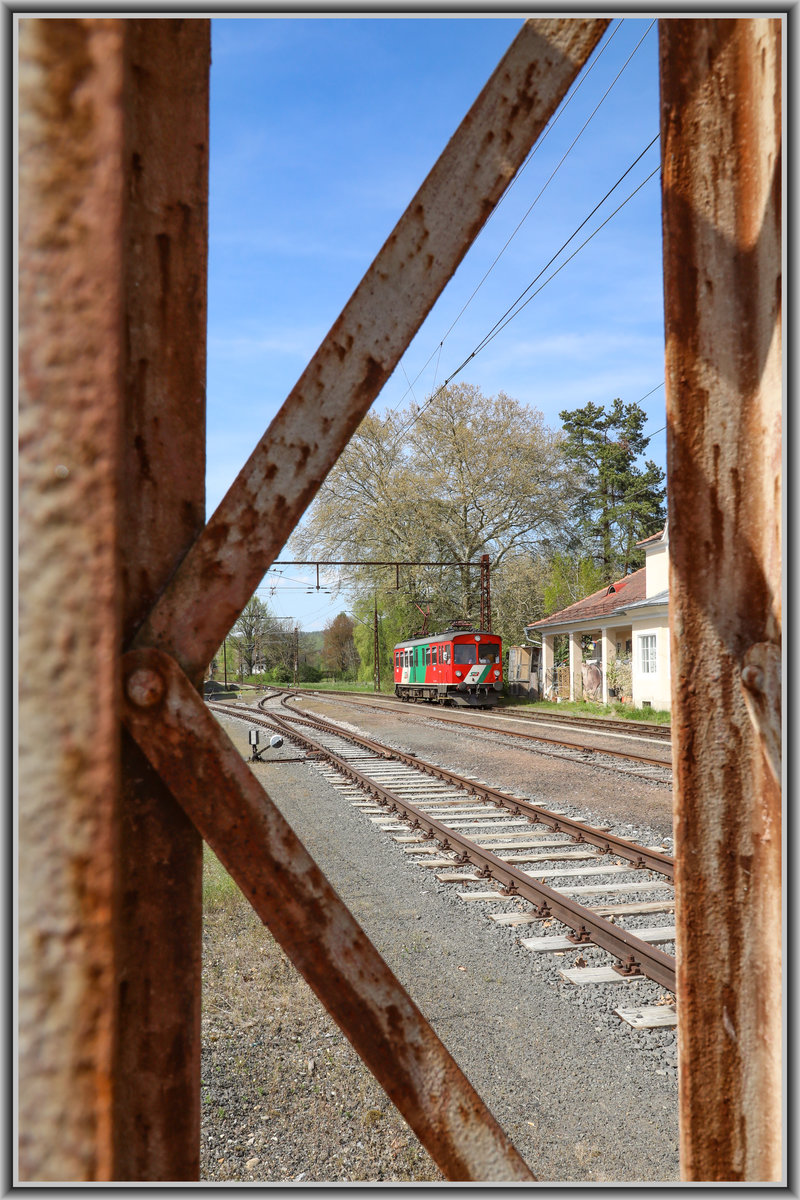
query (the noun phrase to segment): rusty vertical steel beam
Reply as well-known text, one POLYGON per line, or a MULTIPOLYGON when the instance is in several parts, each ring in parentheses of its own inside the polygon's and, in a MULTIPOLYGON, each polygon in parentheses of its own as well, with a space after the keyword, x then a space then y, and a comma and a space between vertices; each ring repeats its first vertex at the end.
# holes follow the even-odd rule
MULTIPOLYGON (((124 21, 126 78, 124 145, 124 276, 125 386, 119 532, 121 568, 123 642, 129 640, 204 524, 208 106, 210 21, 142 18, 124 21)), ((128 733, 123 734, 116 902, 118 1006, 114 1064, 114 1179, 144 1181, 197 1179, 199 1174, 200 1116, 200 1021, 202 881, 202 839, 128 733)), ((192 684, 201 684, 203 666, 193 673, 192 684)))
POLYGON ((19 24, 19 569, 18 1079, 19 1177, 24 1182, 108 1180, 112 1169, 111 1105, 114 978, 114 943, 112 923, 114 799, 118 782, 119 595, 116 546, 119 415, 121 392, 121 171, 123 64, 121 23, 110 19, 22 19, 19 24))
POLYGON ((694 1181, 777 1181, 782 1177, 782 1126, 780 678, 781 650, 781 24, 779 19, 662 19, 660 32, 670 547, 671 630, 678 953, 680 1139, 682 1177, 694 1181))

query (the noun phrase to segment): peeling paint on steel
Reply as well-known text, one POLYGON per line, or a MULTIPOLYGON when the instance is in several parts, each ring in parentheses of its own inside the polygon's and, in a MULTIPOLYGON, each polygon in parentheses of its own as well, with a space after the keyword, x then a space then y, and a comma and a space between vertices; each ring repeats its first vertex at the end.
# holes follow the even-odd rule
POLYGON ((608 20, 573 18, 528 20, 432 170, 183 564, 136 639, 136 646, 155 645, 171 653, 191 677, 209 661, 287 539, 379 391, 605 29, 608 20))
POLYGON ((670 542, 670 585, 678 959, 681 1168, 685 1181, 776 1181, 781 1174, 781 840, 779 661, 781 656, 781 19, 682 19, 660 22, 664 252, 670 542), (698 970, 714 944, 714 970, 698 970))
POLYGON ((241 757, 174 661, 155 649, 129 653, 123 663, 124 680, 141 670, 156 672, 166 684, 162 702, 144 709, 128 702, 123 710, 126 725, 255 909, 309 983, 449 1179, 463 1181, 531 1181, 533 1177, 511 1143, 241 757))

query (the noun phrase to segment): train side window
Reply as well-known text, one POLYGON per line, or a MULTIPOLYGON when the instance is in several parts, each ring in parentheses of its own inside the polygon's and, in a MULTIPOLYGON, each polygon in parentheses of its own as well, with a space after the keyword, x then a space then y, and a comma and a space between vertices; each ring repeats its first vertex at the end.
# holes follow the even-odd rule
POLYGON ((425 665, 430 667, 431 663, 431 649, 429 646, 425 648, 425 665))
POLYGON ((432 665, 438 665, 438 650, 437 646, 433 646, 431 652, 431 657, 432 665))
POLYGON ((446 664, 450 664, 450 649, 449 645, 444 645, 442 648, 442 663, 446 664))

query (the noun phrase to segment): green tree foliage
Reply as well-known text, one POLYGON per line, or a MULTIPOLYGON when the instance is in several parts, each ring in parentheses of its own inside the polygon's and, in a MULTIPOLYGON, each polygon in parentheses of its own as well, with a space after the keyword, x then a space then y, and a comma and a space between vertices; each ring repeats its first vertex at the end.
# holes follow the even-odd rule
POLYGON ((549 576, 549 560, 544 555, 521 551, 503 561, 498 570, 491 574, 491 603, 493 632, 500 633, 505 647, 524 642, 523 630, 526 625, 547 615, 545 603, 545 590, 549 576))
POLYGON ((557 552, 550 561, 548 567, 548 579, 543 590, 544 611, 542 615, 551 615, 592 594, 608 584, 604 567, 588 557, 557 552))
POLYGON ((237 637, 245 674, 252 675, 256 670, 264 667, 264 649, 271 623, 271 616, 268 606, 255 595, 248 602, 240 616, 233 626, 233 632, 237 637))
MULTIPOLYGON (((292 551, 304 559, 351 559, 476 562, 488 553, 493 572, 513 556, 533 556, 561 536, 570 510, 572 474, 560 451, 561 435, 547 428, 541 414, 501 393, 491 398, 467 383, 446 388, 427 409, 412 405, 404 411, 365 418, 324 483, 305 521, 292 540, 292 551)), ((388 591, 395 583, 391 569, 349 569, 345 586, 353 596, 371 597, 377 587, 385 619, 398 610, 397 639, 412 635, 423 623, 419 608, 430 608, 429 629, 441 629, 457 616, 479 621, 479 574, 476 568, 401 568, 401 595, 388 591)), ((498 613, 503 606, 498 594, 498 613)))
POLYGON ((290 625, 275 618, 267 604, 254 595, 248 602, 225 641, 218 651, 211 665, 211 674, 218 679, 224 678, 226 668, 229 679, 238 678, 267 673, 278 664, 292 672, 294 656, 294 634, 290 625))
MULTIPOLYGON (((390 689, 393 678, 393 648, 396 643, 408 637, 409 614, 403 596, 395 591, 382 596, 378 591, 378 632, 380 676, 382 690, 390 689)), ((355 624, 353 634, 360 662, 358 678, 364 681, 373 681, 375 668, 374 657, 374 599, 364 594, 356 599, 354 606, 355 624)))
POLYGON ((323 633, 322 664, 334 676, 354 677, 358 667, 358 656, 353 637, 354 622, 343 611, 326 624, 323 633))
POLYGON ((644 553, 636 548, 636 542, 658 531, 664 525, 664 472, 648 459, 643 467, 636 464, 646 450, 649 440, 642 431, 648 416, 636 403, 624 404, 617 397, 608 411, 592 403, 572 411, 564 410, 560 414, 566 436, 564 452, 577 469, 580 490, 576 511, 576 531, 581 544, 602 568, 604 582, 611 582, 644 563, 644 553))

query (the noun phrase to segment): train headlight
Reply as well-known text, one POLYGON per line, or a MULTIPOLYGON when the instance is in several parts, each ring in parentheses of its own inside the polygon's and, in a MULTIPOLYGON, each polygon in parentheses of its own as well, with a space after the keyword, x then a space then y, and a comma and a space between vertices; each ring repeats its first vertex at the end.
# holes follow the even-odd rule
POLYGON ((500 674, 499 670, 495 670, 494 673, 494 678, 497 679, 499 678, 500 674))
POLYGON ((460 679, 462 676, 462 672, 456 669, 455 674, 456 678, 460 679))

